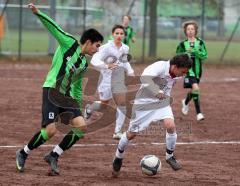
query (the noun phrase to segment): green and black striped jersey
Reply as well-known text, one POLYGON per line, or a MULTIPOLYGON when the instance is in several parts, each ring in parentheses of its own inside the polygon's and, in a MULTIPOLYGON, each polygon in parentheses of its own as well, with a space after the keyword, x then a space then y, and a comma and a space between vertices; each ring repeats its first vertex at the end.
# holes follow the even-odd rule
POLYGON ((187 75, 189 76, 193 76, 199 79, 200 77, 201 79, 202 69, 202 61, 208 57, 207 51, 206 48, 204 41, 199 38, 197 38, 196 37, 195 42, 191 42, 188 40, 187 39, 181 42, 180 43, 177 48, 176 53, 179 54, 183 53, 187 53, 189 48, 192 48, 190 53, 189 54, 191 57, 193 61, 193 63, 192 67, 189 71, 187 75))
POLYGON ((54 37, 58 41, 59 45, 54 54, 51 67, 49 71, 43 86, 44 87, 54 88, 64 95, 69 96, 78 101, 79 104, 81 104, 83 94, 82 91, 82 87, 83 73, 86 69, 88 65, 85 56, 81 54, 81 49, 78 41, 71 35, 65 32, 50 18, 45 14, 40 11, 36 14, 43 24, 54 37))
POLYGON ((128 26, 124 28, 125 36, 124 40, 123 41, 124 44, 129 45, 131 39, 134 37, 135 33, 133 32, 133 28, 129 26, 128 26))

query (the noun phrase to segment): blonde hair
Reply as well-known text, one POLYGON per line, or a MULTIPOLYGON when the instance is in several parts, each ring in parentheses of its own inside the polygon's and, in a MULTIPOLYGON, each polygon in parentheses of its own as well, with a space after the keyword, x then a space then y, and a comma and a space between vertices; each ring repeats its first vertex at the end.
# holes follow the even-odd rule
POLYGON ((182 24, 183 26, 182 25, 185 35, 187 36, 186 32, 187 28, 189 25, 193 25, 195 29, 195 37, 197 35, 198 31, 198 25, 196 21, 192 20, 188 21, 187 21, 182 24))

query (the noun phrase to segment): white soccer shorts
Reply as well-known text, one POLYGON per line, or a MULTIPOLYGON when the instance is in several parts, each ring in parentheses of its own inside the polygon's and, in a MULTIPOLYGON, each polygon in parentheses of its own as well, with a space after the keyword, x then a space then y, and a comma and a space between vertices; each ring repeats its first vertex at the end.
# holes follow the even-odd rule
POLYGON ((174 120, 174 115, 173 117, 172 109, 169 105, 165 107, 153 110, 137 110, 133 111, 131 121, 130 119, 130 123, 128 131, 135 132, 137 133, 142 131, 149 127, 149 126, 153 121, 157 121, 169 118, 174 120))

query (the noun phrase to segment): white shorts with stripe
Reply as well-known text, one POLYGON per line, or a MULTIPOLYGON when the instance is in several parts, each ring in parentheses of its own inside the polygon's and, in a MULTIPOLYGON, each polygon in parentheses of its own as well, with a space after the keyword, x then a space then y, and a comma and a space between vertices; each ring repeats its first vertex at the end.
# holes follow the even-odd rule
POLYGON ((144 130, 149 127, 149 126, 153 121, 157 121, 169 118, 174 120, 174 116, 173 115, 171 106, 167 106, 165 107, 153 110, 133 110, 132 117, 130 121, 129 127, 128 131, 135 132, 140 132, 144 130))

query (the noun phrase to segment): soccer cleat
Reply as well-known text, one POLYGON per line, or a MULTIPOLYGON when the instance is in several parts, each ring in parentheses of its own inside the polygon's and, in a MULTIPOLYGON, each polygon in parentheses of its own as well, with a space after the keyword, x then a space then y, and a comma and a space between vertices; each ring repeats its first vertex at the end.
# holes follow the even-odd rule
POLYGON ((114 133, 113 135, 113 139, 120 140, 123 134, 122 132, 117 132, 119 133, 114 133))
POLYGON ((48 174, 52 176, 59 175, 59 171, 57 163, 58 163, 58 158, 51 156, 51 154, 46 154, 48 155, 45 155, 44 159, 51 167, 51 172, 48 174))
POLYGON ((25 161, 26 161, 27 158, 28 157, 20 152, 21 150, 20 148, 16 153, 16 167, 19 172, 23 172, 24 170, 25 161))
POLYGON ((172 169, 176 171, 182 168, 182 167, 179 163, 175 158, 173 155, 172 158, 171 156, 168 160, 167 158, 166 161, 172 168, 172 169))
POLYGON ((87 119, 89 119, 91 117, 92 113, 90 107, 92 105, 88 104, 85 106, 84 114, 84 118, 87 119))
POLYGON ((189 106, 185 104, 185 99, 183 99, 182 102, 182 110, 181 110, 184 115, 187 115, 189 110, 189 106))
POLYGON ((117 177, 120 171, 122 164, 122 160, 124 160, 116 157, 115 158, 113 162, 113 172, 112 173, 113 177, 117 177))
POLYGON ((197 117, 197 121, 201 121, 204 120, 204 115, 202 113, 198 113, 196 117, 197 117))

